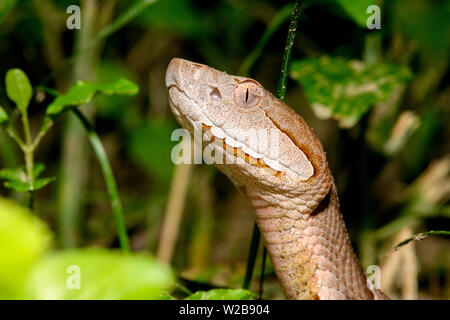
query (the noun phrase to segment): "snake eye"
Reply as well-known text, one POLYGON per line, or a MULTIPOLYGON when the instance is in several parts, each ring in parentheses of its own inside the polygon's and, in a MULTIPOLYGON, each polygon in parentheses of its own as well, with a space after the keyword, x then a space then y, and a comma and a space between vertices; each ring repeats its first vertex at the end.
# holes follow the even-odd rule
POLYGON ((237 85, 234 91, 234 101, 238 106, 246 108, 250 108, 256 106, 260 101, 262 97, 262 91, 260 85, 255 82, 251 80, 246 81, 242 82, 237 85))

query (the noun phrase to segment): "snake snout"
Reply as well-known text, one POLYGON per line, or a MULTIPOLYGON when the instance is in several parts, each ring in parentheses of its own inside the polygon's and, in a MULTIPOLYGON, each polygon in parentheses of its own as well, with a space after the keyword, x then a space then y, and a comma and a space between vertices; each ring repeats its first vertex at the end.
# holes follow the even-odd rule
POLYGON ((165 81, 166 83, 166 87, 169 88, 172 86, 176 86, 179 87, 179 83, 178 79, 179 75, 179 68, 182 61, 182 59, 177 58, 173 58, 170 62, 167 68, 166 73, 165 81))

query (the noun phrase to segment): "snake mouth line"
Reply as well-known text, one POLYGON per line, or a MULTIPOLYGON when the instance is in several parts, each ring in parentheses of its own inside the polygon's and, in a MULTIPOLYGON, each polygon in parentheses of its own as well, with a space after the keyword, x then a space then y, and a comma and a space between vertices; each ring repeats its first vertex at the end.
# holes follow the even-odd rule
POLYGON ((257 158, 253 157, 247 153, 242 150, 242 147, 235 147, 230 145, 226 143, 225 138, 219 138, 214 135, 210 130, 212 126, 209 126, 203 123, 202 124, 202 131, 205 132, 205 131, 209 133, 212 142, 217 142, 221 145, 223 150, 228 153, 233 155, 238 158, 242 159, 249 164, 255 167, 263 168, 271 174, 277 177, 283 176, 285 173, 282 171, 274 169, 265 163, 265 160, 262 158, 257 158))
POLYGON ((176 84, 171 84, 167 86, 168 91, 170 91, 171 88, 175 88, 181 92, 185 93, 184 92, 184 91, 179 88, 176 84))

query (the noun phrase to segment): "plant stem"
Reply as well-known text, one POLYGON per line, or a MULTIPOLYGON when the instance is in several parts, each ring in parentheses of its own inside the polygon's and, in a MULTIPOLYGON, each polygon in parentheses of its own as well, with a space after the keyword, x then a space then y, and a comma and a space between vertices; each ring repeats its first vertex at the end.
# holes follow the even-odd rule
POLYGON ((129 252, 129 241, 123 215, 122 207, 115 179, 107 156, 101 141, 94 128, 85 116, 76 108, 71 109, 81 122, 86 130, 90 141, 99 162, 107 187, 113 211, 117 226, 120 245, 123 251, 129 252))
POLYGON ((260 231, 255 222, 252 236, 250 249, 249 256, 247 262, 246 274, 245 275, 243 286, 244 289, 248 289, 252 278, 255 262, 260 239, 260 231))
POLYGON ((242 64, 239 69, 238 73, 243 76, 249 76, 251 69, 256 61, 260 56, 267 42, 285 21, 290 15, 293 9, 293 4, 289 3, 279 10, 275 16, 273 17, 265 31, 251 52, 247 56, 242 64))
POLYGON ((44 119, 44 123, 39 132, 37 136, 34 140, 32 144, 32 148, 35 150, 41 141, 42 139, 48 131, 53 125, 53 121, 50 117, 44 119))
POLYGON ((157 254, 158 259, 169 264, 171 262, 175 248, 179 230, 179 227, 182 217, 184 205, 186 198, 186 194, 188 190, 190 176, 193 164, 182 164, 175 165, 174 174, 171 183, 167 205, 164 215, 164 219, 161 228, 159 244, 157 254))
POLYGON ((288 72, 288 67, 291 55, 293 45, 297 26, 298 19, 300 15, 300 5, 298 0, 297 0, 293 11, 291 16, 288 34, 287 38, 283 57, 281 67, 281 73, 278 84, 277 96, 280 100, 284 100, 286 92, 288 72))
MULTIPOLYGON (((241 65, 238 71, 238 74, 247 77, 249 76, 251 69, 259 57, 260 57, 265 46, 270 39, 275 33, 292 14, 295 3, 288 3, 278 11, 276 15, 272 18, 263 34, 253 49, 246 57, 244 61, 241 65)), ((320 2, 325 2, 329 0, 307 0, 302 3, 303 9, 312 5, 316 5, 320 2)))
POLYGON ((22 114, 23 129, 25 138, 25 141, 22 149, 24 153, 25 162, 27 178, 28 182, 31 187, 29 193, 29 207, 32 212, 34 208, 34 172, 33 174, 34 168, 34 148, 33 148, 31 136, 29 124, 28 115, 25 110, 22 114))
POLYGON ((27 174, 27 178, 28 182, 31 186, 29 193, 29 207, 32 212, 34 208, 34 177, 33 173, 34 163, 34 151, 32 147, 31 146, 27 146, 24 150, 26 168, 27 174))
POLYGON ((262 261, 261 271, 260 280, 259 295, 259 299, 262 299, 263 290, 263 286, 265 271, 265 263, 266 259, 267 251, 266 247, 264 245, 262 261))
POLYGON ((24 112, 22 116, 23 127, 25 139, 25 145, 23 150, 25 155, 26 170, 28 179, 28 181, 32 186, 34 183, 33 170, 34 162, 33 164, 34 154, 34 150, 32 146, 32 142, 31 137, 29 125, 28 116, 26 112, 24 112))
POLYGON ((10 125, 6 130, 6 131, 10 137, 14 139, 14 140, 19 146, 23 151, 25 147, 25 144, 18 134, 17 133, 12 125, 10 125))
MULTIPOLYGON (((82 125, 74 115, 71 114, 66 117, 62 133, 62 141, 60 177, 58 185, 58 237, 62 247, 67 248, 76 247, 79 243, 80 226, 81 216, 85 203, 86 188, 90 166, 89 158, 90 152, 87 140, 80 138, 84 131, 82 125)), ((82 7, 81 21, 82 27, 76 34, 74 45, 75 52, 79 51, 95 34, 96 26, 98 22, 97 18, 100 12, 99 1, 95 0, 81 0, 80 3, 82 7)), ((72 69, 72 78, 74 81, 81 79, 95 81, 94 67, 96 62, 100 60, 100 54, 99 47, 93 47, 89 53, 82 56, 77 60, 72 69)), ((83 114, 89 121, 93 121, 95 113, 95 108, 91 102, 87 104, 79 105, 76 108, 83 108, 83 114)))
POLYGON ((404 240, 399 243, 394 247, 394 251, 414 240, 421 240, 431 235, 439 235, 450 236, 450 231, 442 230, 438 231, 428 231, 412 235, 412 236, 404 240))

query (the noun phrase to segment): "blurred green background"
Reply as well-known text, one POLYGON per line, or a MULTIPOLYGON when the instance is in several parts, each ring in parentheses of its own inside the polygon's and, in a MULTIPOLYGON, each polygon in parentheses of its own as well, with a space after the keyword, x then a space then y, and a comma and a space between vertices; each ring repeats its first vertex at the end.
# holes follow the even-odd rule
MULTIPOLYGON (((171 293, 175 285, 172 273, 191 291, 222 287, 240 288, 244 277, 253 223, 251 208, 228 180, 212 166, 200 165, 175 167, 170 158, 172 147, 178 143, 170 139, 172 131, 178 126, 169 110, 164 80, 165 70, 171 58, 180 57, 202 63, 227 72, 255 78, 269 90, 275 93, 293 1, 221 0, 217 1, 191 0, 129 1, 119 0, 1 0, 0 5, 0 104, 12 118, 16 109, 6 93, 4 79, 9 68, 21 68, 28 76, 35 91, 28 109, 32 136, 38 132, 47 107, 54 99, 47 88, 65 92, 78 80, 106 82, 125 77, 140 86, 136 96, 100 95, 80 109, 95 126, 110 160, 123 204, 125 221, 132 250, 156 255, 170 264, 170 272, 163 266, 154 267, 165 276, 141 274, 141 283, 151 284, 145 290, 139 287, 115 296, 104 295, 80 296, 86 298, 155 298, 151 283, 171 293), (67 7, 73 4, 81 6, 81 30, 70 30, 66 27, 67 7), (126 19, 130 8, 137 8, 132 19, 126 19)), ((423 231, 450 229, 450 81, 450 1, 400 0, 310 0, 303 2, 292 57, 286 102, 306 120, 322 141, 339 191, 342 211, 353 243, 364 268, 372 264, 381 265, 383 290, 393 298, 448 299, 450 295, 450 243, 448 238, 436 236, 412 242, 395 252, 392 248, 401 241, 423 231), (381 7, 381 30, 369 30, 366 25, 368 5, 381 7)), ((67 262, 80 251, 66 249, 97 247, 113 249, 119 247, 116 227, 103 177, 84 130, 72 113, 64 113, 36 150, 36 162, 45 163, 45 175, 56 177, 55 181, 36 192, 33 215, 44 221, 52 240, 46 245, 31 241, 22 248, 36 245, 21 263, 23 275, 14 280, 9 275, 20 272, 0 268, 0 279, 12 279, 7 288, 23 282, 31 267, 26 297, 41 298, 55 297, 35 290, 56 280, 35 284, 46 265, 51 269, 59 258, 67 262), (45 251, 63 255, 31 263, 45 251)), ((0 169, 23 166, 22 153, 5 131, 0 129, 0 169)), ((263 299, 285 298, 267 258, 263 299)), ((112 252, 90 249, 81 256, 101 268, 112 252)), ((0 185, 0 195, 27 207, 27 195, 0 185)), ((121 261, 127 271, 159 264, 150 257, 134 257, 138 262, 121 261)), ((0 244, 0 261, 8 243, 33 231, 18 226, 14 234, 3 235, 10 241, 0 244)), ((26 210, 9 201, 0 204, 0 224, 4 213, 26 210)), ((250 290, 258 292, 261 260, 259 253, 250 290)), ((20 250, 3 256, 5 262, 23 255, 20 250)), ((11 293, 5 288, 0 297, 23 297, 22 293, 11 293)))

